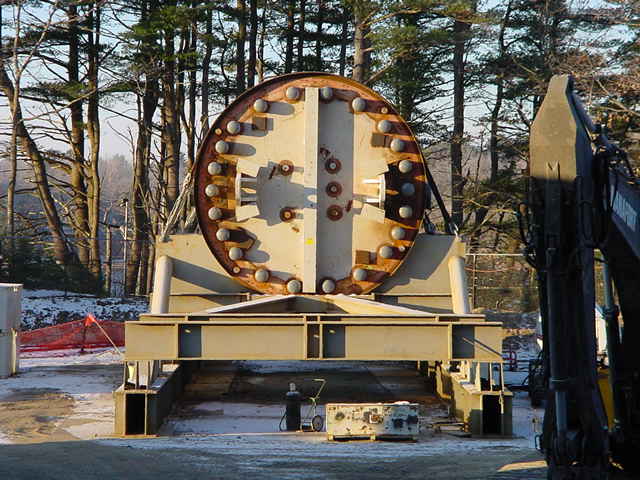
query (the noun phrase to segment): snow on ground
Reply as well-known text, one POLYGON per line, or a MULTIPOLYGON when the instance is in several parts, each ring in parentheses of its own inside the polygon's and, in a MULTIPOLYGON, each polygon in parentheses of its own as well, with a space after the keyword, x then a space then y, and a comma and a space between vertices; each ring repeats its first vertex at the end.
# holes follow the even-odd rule
POLYGON ((22 330, 29 330, 85 318, 88 313, 92 313, 98 320, 125 320, 136 319, 138 315, 147 311, 148 304, 146 298, 134 298, 100 297, 89 295, 72 293, 56 290, 23 290, 22 309, 22 330))
MULTIPOLYGON (((194 410, 181 414, 179 419, 170 418, 168 421, 167 430, 176 435, 195 434, 244 434, 273 433, 279 431, 279 424, 284 412, 284 405, 262 405, 250 403, 240 403, 218 402, 199 402, 194 410)), ((318 406, 317 414, 324 415, 324 406, 318 406)))
POLYGON ((283 433, 270 434, 245 434, 199 435, 155 438, 147 439, 104 439, 99 442, 111 445, 143 449, 185 449, 206 450, 210 453, 232 453, 236 455, 248 455, 254 457, 293 457, 311 455, 315 457, 348 458, 352 457, 369 458, 379 461, 385 458, 402 458, 437 455, 450 452, 471 452, 481 450, 511 449, 520 450, 531 446, 527 439, 486 439, 458 438, 445 434, 439 434, 424 438, 415 443, 399 442, 372 442, 368 441, 328 442, 325 433, 283 433))
POLYGON ((116 351, 112 348, 102 348, 87 350, 83 353, 78 349, 57 350, 38 352, 21 353, 19 364, 22 371, 35 367, 52 366, 85 365, 104 365, 119 364, 123 362, 124 347, 120 347, 121 354, 116 351))

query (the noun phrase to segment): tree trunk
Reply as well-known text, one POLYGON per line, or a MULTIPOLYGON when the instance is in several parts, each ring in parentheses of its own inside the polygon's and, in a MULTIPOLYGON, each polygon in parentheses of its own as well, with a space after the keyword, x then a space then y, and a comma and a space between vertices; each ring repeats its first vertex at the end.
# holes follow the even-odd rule
POLYGON ((469 23, 461 20, 455 20, 453 30, 454 38, 453 71, 454 92, 453 97, 453 129, 450 148, 451 162, 452 220, 456 225, 461 226, 463 221, 463 201, 464 187, 462 171, 462 149, 464 133, 465 68, 465 44, 470 25, 469 23))
POLYGON ((490 124, 490 164, 491 168, 490 175, 490 181, 493 185, 497 180, 499 165, 498 138, 499 126, 499 118, 504 95, 504 77, 505 73, 502 65, 506 58, 505 33, 510 16, 512 7, 512 0, 509 0, 504 16, 501 23, 498 40, 499 54, 498 62, 500 66, 497 74, 496 85, 496 98, 494 106, 492 110, 490 124))
POLYGON ((349 39, 348 40, 349 22, 350 17, 348 8, 344 6, 343 11, 343 18, 341 34, 341 39, 339 59, 339 73, 341 76, 345 76, 346 64, 346 56, 349 39))
POLYGON ((134 161, 134 177, 133 181, 131 205, 133 216, 133 236, 130 254, 127 263, 127 276, 125 284, 125 294, 135 293, 144 242, 148 240, 149 224, 149 218, 147 212, 147 198, 149 194, 149 186, 148 169, 151 145, 151 135, 153 124, 153 119, 157 105, 159 96, 157 79, 150 74, 147 75, 142 97, 138 99, 138 130, 134 161))
POLYGON ((246 69, 245 56, 246 28, 246 5, 245 0, 237 0, 236 6, 237 8, 237 12, 238 32, 236 42, 236 94, 239 95, 246 89, 245 76, 245 67, 246 69))
POLYGON ((101 133, 100 129, 98 83, 99 53, 101 18, 101 10, 98 2, 93 2, 94 9, 90 10, 87 17, 88 24, 92 26, 88 31, 88 67, 87 80, 90 94, 87 100, 87 131, 90 147, 90 153, 88 169, 88 196, 87 200, 89 217, 90 253, 90 272, 96 285, 96 290, 100 289, 101 264, 100 245, 100 225, 99 221, 100 215, 101 183, 99 171, 99 161, 101 133))
POLYGON ((304 71, 304 45, 306 30, 305 26, 306 20, 306 0, 300 0, 300 13, 298 30, 297 59, 297 71, 304 71))
POLYGON ((206 26, 204 48, 205 47, 202 65, 201 120, 201 137, 204 138, 204 136, 209 129, 209 77, 210 65, 213 48, 213 22, 212 7, 208 7, 206 17, 206 26))
POLYGON ((112 266, 113 262, 112 255, 112 233, 111 228, 108 224, 106 228, 105 253, 104 276, 103 292, 108 296, 111 296, 112 272, 112 266))
POLYGON ((294 49, 293 45, 294 39, 294 12, 295 2, 292 0, 288 0, 287 7, 287 20, 286 39, 285 62, 284 69, 285 73, 290 73, 293 69, 293 55, 294 49))
MULTIPOLYGON (((88 214, 87 201, 87 191, 84 168, 85 155, 84 132, 83 101, 76 98, 70 99, 74 101, 69 105, 71 124, 71 138, 72 160, 70 182, 72 189, 71 215, 72 219, 71 223, 75 234, 75 245, 79 262, 88 272, 90 263, 88 214)), ((79 73, 79 41, 78 16, 77 5, 70 3, 67 13, 68 29, 68 81, 73 91, 80 88, 79 73)))
POLYGON ((260 37, 258 53, 258 64, 257 69, 258 79, 258 83, 262 83, 264 80, 264 46, 266 34, 266 16, 267 8, 265 7, 262 11, 261 19, 260 24, 260 37))
POLYGON ((258 0, 250 0, 250 22, 249 45, 249 56, 247 72, 247 87, 252 88, 255 84, 257 51, 258 20, 257 9, 258 0))
POLYGON ((175 47, 174 43, 175 29, 167 28, 164 33, 164 53, 165 59, 163 67, 162 86, 163 101, 162 106, 162 116, 164 120, 164 126, 162 134, 162 138, 166 153, 165 157, 161 159, 166 169, 166 195, 165 199, 167 212, 171 210, 179 192, 180 142, 180 125, 178 115, 175 68, 175 47))
POLYGON ((354 8, 354 22, 355 26, 354 41, 353 79, 360 82, 364 82, 370 70, 370 59, 369 42, 367 36, 369 32, 369 28, 365 21, 365 15, 360 8, 354 8))
MULTIPOLYGON (((14 97, 7 97, 10 105, 11 123, 11 134, 9 158, 10 166, 7 189, 6 212, 6 229, 5 234, 8 241, 6 245, 9 271, 9 277, 13 279, 14 273, 15 247, 16 243, 15 232, 15 202, 18 154, 18 124, 16 120, 16 113, 19 97, 19 95, 17 87, 14 93, 14 97)), ((2 7, 0 4, 0 39, 2 39, 2 7)))
POLYGON ((323 24, 324 4, 324 0, 317 0, 317 7, 316 30, 315 55, 315 67, 316 71, 323 71, 322 46, 322 36, 323 24))
POLYGON ((24 125, 23 118, 18 96, 19 90, 15 88, 6 70, 4 59, 0 56, 0 87, 7 98, 12 100, 13 106, 12 126, 16 126, 16 135, 20 140, 22 150, 29 158, 33 172, 37 191, 43 207, 48 229, 52 239, 52 250, 55 261, 64 268, 70 267, 75 270, 76 256, 68 249, 62 223, 55 206, 55 202, 51 193, 46 172, 45 161, 37 146, 24 125))

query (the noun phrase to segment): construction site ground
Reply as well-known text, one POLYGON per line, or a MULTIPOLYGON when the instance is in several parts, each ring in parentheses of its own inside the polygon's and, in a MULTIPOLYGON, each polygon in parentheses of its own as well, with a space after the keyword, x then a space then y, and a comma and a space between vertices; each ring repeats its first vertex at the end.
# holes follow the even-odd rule
POLYGON ((531 408, 525 393, 516 393, 514 412, 515 438, 461 438, 453 434, 435 432, 427 426, 430 422, 447 419, 447 409, 426 389, 425 380, 409 363, 231 362, 209 363, 198 373, 163 428, 162 434, 155 438, 113 438, 113 389, 121 382, 122 366, 119 355, 109 352, 69 356, 25 359, 19 376, 0 381, 0 479, 97 479, 134 478, 138 480, 163 478, 180 479, 206 478, 215 479, 277 478, 282 479, 386 479, 400 476, 404 479, 546 479, 544 463, 534 447, 535 421, 542 419, 542 411, 531 408), (328 380, 319 402, 380 402, 403 400, 415 401, 421 404, 422 431, 418 442, 372 442, 368 441, 328 442, 324 433, 290 433, 278 431, 284 405, 283 398, 290 381, 294 382, 308 395, 316 392, 315 377, 328 380))
POLYGON ((446 417, 448 411, 425 389, 424 380, 409 364, 395 364, 275 362, 229 362, 208 364, 198 372, 158 438, 113 439, 113 389, 121 382, 122 366, 119 355, 109 352, 59 357, 51 356, 23 360, 20 375, 0 381, 0 478, 14 479, 161 478, 247 478, 388 478, 399 473, 408 478, 423 478, 427 473, 439 478, 486 478, 514 460, 532 462, 537 467, 539 458, 528 439, 469 439, 423 430, 419 442, 327 442, 324 433, 288 433, 279 431, 284 395, 290 381, 296 382, 305 394, 313 394, 317 385, 313 378, 325 378, 328 384, 319 401, 385 401, 408 400, 421 402, 423 421, 446 417))

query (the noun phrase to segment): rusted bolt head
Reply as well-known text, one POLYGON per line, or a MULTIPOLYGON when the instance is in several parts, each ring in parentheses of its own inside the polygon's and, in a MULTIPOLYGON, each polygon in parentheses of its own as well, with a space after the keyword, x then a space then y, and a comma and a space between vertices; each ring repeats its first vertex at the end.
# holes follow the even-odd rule
POLYGON ((260 113, 264 113, 268 111, 269 107, 269 103, 263 99, 259 99, 255 100, 253 104, 253 108, 256 112, 260 113))
POLYGON ((325 169, 330 173, 334 174, 340 171, 341 167, 341 165, 340 161, 333 157, 330 157, 325 163, 325 169))
POLYGON ((302 285, 300 281, 296 279, 292 279, 287 282, 286 286, 287 292, 295 294, 300 292, 302 288, 302 285))
POLYGON ((389 113, 389 109, 386 107, 382 107, 380 110, 381 113, 383 114, 387 114, 389 113))
POLYGON ((331 197, 335 198, 339 196, 342 192, 342 188, 340 183, 336 182, 331 182, 327 184, 326 189, 326 193, 331 197))
POLYGON ((216 238, 220 241, 228 241, 230 237, 230 231, 225 228, 221 228, 217 230, 216 234, 216 238))
POLYGON ((228 133, 232 135, 236 135, 240 133, 242 129, 241 123, 237 121, 231 121, 227 124, 226 128, 228 133))
POLYGON ((278 169, 280 174, 286 176, 290 175, 294 172, 294 167, 291 161, 287 160, 284 160, 279 163, 278 169))
POLYGON ((404 160, 400 161, 398 165, 398 168, 401 173, 410 173, 413 169, 413 162, 409 161, 411 160, 404 160))
POLYGON ((235 274, 239 274, 241 272, 241 268, 237 266, 234 266, 232 270, 233 273, 235 274))
POLYGON ((280 210, 280 219, 285 222, 292 221, 295 217, 295 212, 293 209, 289 207, 285 207, 280 210))
POLYGON ((337 205, 331 205, 327 210, 327 216, 330 220, 335 221, 336 221, 342 218, 343 214, 342 207, 341 207, 337 205))

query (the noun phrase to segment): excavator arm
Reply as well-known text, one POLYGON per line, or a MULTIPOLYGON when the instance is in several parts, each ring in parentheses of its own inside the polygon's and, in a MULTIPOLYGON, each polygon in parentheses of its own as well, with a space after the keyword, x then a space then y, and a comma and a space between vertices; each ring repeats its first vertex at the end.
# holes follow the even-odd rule
POLYGON ((640 311, 640 235, 637 214, 640 208, 640 189, 622 151, 610 143, 600 128, 593 124, 574 90, 571 77, 565 75, 552 77, 547 94, 532 126, 530 141, 530 182, 529 203, 531 217, 528 239, 533 261, 537 271, 544 343, 543 358, 546 385, 548 390, 541 447, 545 453, 551 479, 607 479, 611 452, 630 469, 636 461, 629 452, 639 451, 638 388, 640 364, 632 346, 640 341, 637 318, 640 311), (620 334, 616 308, 611 301, 605 313, 608 324, 608 344, 615 417, 613 433, 609 431, 608 420, 598 387, 596 355, 594 257, 594 249, 600 250, 615 283, 625 324, 624 334, 620 334))

